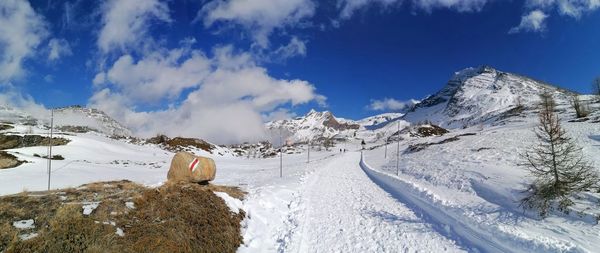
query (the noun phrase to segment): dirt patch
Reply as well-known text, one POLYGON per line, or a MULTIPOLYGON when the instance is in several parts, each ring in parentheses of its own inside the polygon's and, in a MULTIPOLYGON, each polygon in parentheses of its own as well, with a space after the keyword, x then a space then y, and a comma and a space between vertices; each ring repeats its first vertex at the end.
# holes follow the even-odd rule
MULTIPOLYGON (((26 135, 22 136, 18 135, 8 135, 0 134, 0 150, 17 148, 39 146, 46 146, 50 144, 50 138, 39 135, 26 135)), ((53 146, 57 146, 69 144, 70 140, 64 138, 58 137, 53 137, 51 141, 53 146)))
POLYGON ((423 137, 436 136, 440 136, 445 134, 449 132, 449 131, 443 128, 433 124, 429 124, 425 125, 417 126, 416 131, 416 133, 414 133, 413 137, 423 137))
POLYGON ((204 150, 210 152, 215 148, 215 146, 203 140, 199 139, 191 138, 177 137, 167 141, 167 145, 171 147, 176 149, 178 148, 193 147, 204 150))
POLYGON ((213 185, 204 186, 196 184, 167 184, 157 188, 149 188, 127 181, 100 182, 63 190, 25 193, 10 196, 0 197, 0 252, 235 252, 241 243, 240 223, 246 214, 242 211, 238 214, 231 212, 223 200, 214 194, 213 191, 223 191, 234 197, 243 197, 244 193, 237 188, 213 185), (34 219, 34 228, 17 229, 12 225, 14 221, 34 219), (96 202, 98 206, 87 215, 83 214, 83 207, 96 202), (26 240, 19 238, 36 232, 36 237, 26 240))
POLYGON ((17 160, 19 159, 15 156, 11 154, 4 151, 0 151, 0 169, 4 169, 13 168, 18 166, 24 163, 26 161, 17 160))
POLYGON ((324 126, 329 127, 335 129, 339 131, 345 131, 343 130, 353 129, 355 130, 360 128, 360 125, 357 124, 341 123, 335 119, 332 115, 329 115, 328 117, 323 123, 324 126))
MULTIPOLYGON (((51 160, 64 160, 65 158, 61 155, 53 155, 51 158, 51 160)), ((47 159, 48 159, 48 158, 47 154, 46 156, 42 156, 36 153, 37 154, 33 154, 34 157, 42 158, 47 159)))
POLYGON ((97 130, 96 129, 85 126, 77 126, 65 125, 67 126, 62 126, 56 127, 57 130, 65 132, 79 133, 96 132, 101 132, 97 130))
POLYGON ((164 135, 158 135, 155 137, 153 137, 147 140, 147 143, 155 144, 160 145, 165 149, 172 152, 187 151, 189 152, 194 151, 190 148, 195 148, 204 150, 210 153, 216 148, 214 145, 200 139, 194 138, 176 137, 172 139, 164 135))
POLYGON ((15 128, 11 125, 5 124, 0 124, 0 131, 2 131, 11 129, 15 128))
POLYGON ((456 141, 460 140, 459 139, 459 137, 477 135, 474 133, 463 133, 465 134, 460 134, 440 141, 438 142, 424 143, 420 143, 409 145, 405 151, 405 153, 412 153, 420 151, 430 146, 434 145, 438 145, 456 141))

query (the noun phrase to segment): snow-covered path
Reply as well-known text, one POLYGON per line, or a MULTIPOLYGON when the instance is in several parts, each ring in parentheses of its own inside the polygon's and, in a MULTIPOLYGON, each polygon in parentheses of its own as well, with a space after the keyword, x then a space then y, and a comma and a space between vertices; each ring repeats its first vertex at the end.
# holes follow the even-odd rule
POLYGON ((296 213, 296 219, 301 221, 289 245, 285 247, 284 252, 413 252, 417 251, 430 252, 456 252, 461 250, 455 243, 439 234, 403 204, 399 202, 368 178, 359 166, 360 152, 351 152, 335 158, 307 178, 305 182, 300 204, 302 211, 296 213))

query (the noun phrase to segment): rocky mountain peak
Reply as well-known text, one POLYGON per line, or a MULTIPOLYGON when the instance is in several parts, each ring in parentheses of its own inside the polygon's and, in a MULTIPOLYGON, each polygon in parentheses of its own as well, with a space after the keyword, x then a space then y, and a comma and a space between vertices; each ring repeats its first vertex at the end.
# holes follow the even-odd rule
POLYGON ((130 130, 102 111, 94 108, 88 108, 80 106, 70 106, 66 107, 55 109, 55 123, 57 127, 67 130, 71 129, 87 131, 95 131, 109 135, 120 136, 131 136, 132 134, 130 130))
POLYGON ((567 101, 571 93, 557 87, 516 74, 500 71, 488 66, 482 66, 475 68, 467 68, 457 72, 440 91, 418 103, 404 118, 410 122, 431 121, 441 125, 452 127, 459 127, 467 125, 477 124, 500 115, 514 108, 518 105, 532 106, 539 100, 538 96, 545 90, 553 92, 558 101, 567 101))

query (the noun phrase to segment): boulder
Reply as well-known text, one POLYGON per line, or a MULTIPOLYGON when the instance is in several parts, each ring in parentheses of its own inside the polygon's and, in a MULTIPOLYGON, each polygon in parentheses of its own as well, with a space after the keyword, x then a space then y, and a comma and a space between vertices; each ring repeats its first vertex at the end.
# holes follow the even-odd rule
POLYGON ((169 181, 182 181, 200 183, 205 183, 214 180, 216 173, 216 166, 214 162, 211 158, 196 156, 187 152, 177 152, 173 158, 171 164, 167 177, 169 181))

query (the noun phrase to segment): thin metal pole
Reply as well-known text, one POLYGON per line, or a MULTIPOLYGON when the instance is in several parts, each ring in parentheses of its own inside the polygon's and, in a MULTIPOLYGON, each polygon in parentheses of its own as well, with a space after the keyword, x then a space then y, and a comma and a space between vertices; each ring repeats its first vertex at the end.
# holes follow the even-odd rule
POLYGON ((311 150, 310 140, 308 143, 308 152, 307 159, 307 163, 310 163, 310 148, 311 150))
POLYGON ((387 151, 388 141, 386 138, 385 147, 385 152, 384 159, 387 159, 387 151))
POLYGON ((400 128, 400 121, 398 121, 398 125, 397 138, 397 158, 396 163, 397 171, 397 175, 399 175, 399 166, 400 144, 400 134, 399 136, 400 128))
POLYGON ((280 150, 280 178, 282 178, 282 164, 283 148, 283 141, 282 134, 282 130, 280 127, 280 145, 281 143, 280 150))
POLYGON ((48 161, 48 187, 47 185, 48 190, 50 190, 51 176, 51 172, 52 152, 52 148, 53 128, 53 109, 51 109, 51 114, 50 129, 48 147, 48 153, 47 157, 48 161))

